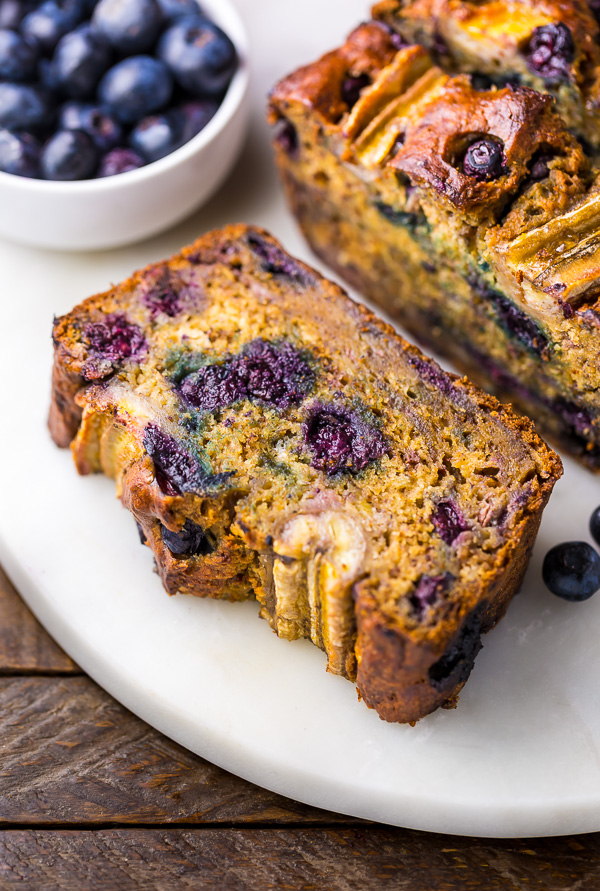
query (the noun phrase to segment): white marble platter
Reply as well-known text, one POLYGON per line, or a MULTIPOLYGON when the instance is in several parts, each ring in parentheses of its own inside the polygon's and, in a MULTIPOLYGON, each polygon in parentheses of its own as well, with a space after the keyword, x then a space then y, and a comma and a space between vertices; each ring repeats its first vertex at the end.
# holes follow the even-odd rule
POLYGON ((488 635, 457 710, 439 712, 412 727, 387 725, 358 702, 352 684, 325 673, 324 656, 308 642, 281 642, 256 615, 257 607, 166 596, 152 570, 151 552, 139 546, 134 522, 115 499, 112 483, 102 478, 77 478, 68 452, 54 448, 45 429, 51 358, 51 318, 151 261, 165 257, 207 229, 232 221, 256 222, 273 230, 293 253, 315 263, 285 209, 272 168, 263 113, 265 92, 278 76, 335 44, 365 14, 366 0, 237 0, 250 34, 253 62, 253 121, 250 140, 232 177, 210 204, 177 229, 144 244, 97 254, 64 254, 34 251, 0 241, 0 561, 40 620, 86 672, 135 713, 183 745, 223 767, 269 789, 324 808, 418 829, 484 836, 535 836, 600 830, 600 596, 582 604, 568 604, 549 595, 539 577, 545 551, 559 540, 587 538, 588 515, 600 501, 600 481, 567 461, 565 474, 550 502, 525 586, 499 627, 488 635))

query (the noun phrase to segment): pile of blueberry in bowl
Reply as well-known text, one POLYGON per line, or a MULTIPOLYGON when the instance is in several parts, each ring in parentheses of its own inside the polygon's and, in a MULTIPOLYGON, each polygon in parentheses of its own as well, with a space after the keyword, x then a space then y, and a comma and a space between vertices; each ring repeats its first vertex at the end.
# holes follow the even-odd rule
POLYGON ((216 112, 237 67, 237 52, 232 40, 205 13, 194 0, 49 0, 36 4, 3 0, 0 6, 0 170, 17 175, 55 180, 79 180, 125 172, 162 158, 198 134, 216 112))
POLYGON ((41 246, 78 249, 117 246, 159 231, 196 208, 220 183, 241 148, 247 116, 245 106, 248 81, 245 34, 231 0, 43 0, 0 0, 0 234, 41 246), (116 180, 130 196, 112 194, 112 214, 99 194, 107 195, 116 180), (147 177, 135 196, 133 184, 147 177), (51 217, 54 232, 43 235, 51 217), (129 201, 143 203, 134 214, 129 201), (78 196, 85 194, 85 202, 77 206, 78 196), (154 205, 148 198, 151 189, 156 198, 154 205))

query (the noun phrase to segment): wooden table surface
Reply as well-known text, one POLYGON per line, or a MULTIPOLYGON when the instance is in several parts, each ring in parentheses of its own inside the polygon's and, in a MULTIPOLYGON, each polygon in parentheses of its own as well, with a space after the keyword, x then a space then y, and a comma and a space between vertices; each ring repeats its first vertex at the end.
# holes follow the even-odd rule
POLYGON ((315 809, 263 790, 229 774, 185 750, 133 716, 84 675, 41 628, 0 569, 0 889, 120 890, 125 889, 290 889, 294 891, 359 891, 386 887, 414 891, 517 891, 600 891, 600 834, 552 839, 494 840, 438 835, 387 827, 315 809))

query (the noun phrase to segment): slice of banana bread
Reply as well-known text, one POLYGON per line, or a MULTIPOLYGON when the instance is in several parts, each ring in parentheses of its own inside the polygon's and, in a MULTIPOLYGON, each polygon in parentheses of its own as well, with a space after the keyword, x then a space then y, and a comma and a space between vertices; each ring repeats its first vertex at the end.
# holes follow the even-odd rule
POLYGON ((447 374, 332 283, 288 255, 266 232, 243 225, 208 234, 167 262, 150 267, 107 293, 88 299, 54 324, 55 360, 50 429, 59 446, 71 445, 79 473, 103 472, 115 479, 120 500, 133 513, 168 591, 234 599, 255 597, 275 633, 287 639, 307 637, 326 652, 328 670, 356 681, 360 696, 386 720, 412 722, 441 705, 453 705, 480 648, 480 636, 498 621, 521 582, 545 504, 561 471, 560 461, 534 433, 532 426, 465 381, 447 374))
POLYGON ((466 75, 452 77, 436 66, 423 46, 407 46, 385 23, 369 22, 356 29, 342 47, 281 81, 270 97, 270 119, 275 127, 275 153, 289 201, 313 250, 367 296, 384 307, 425 344, 447 356, 484 387, 513 402, 541 425, 541 429, 597 471, 600 465, 600 181, 594 178, 580 145, 555 112, 550 97, 523 86, 477 91, 466 75))
POLYGON ((440 66, 453 73, 463 72, 476 75, 477 83, 483 85, 513 83, 527 86, 553 95, 559 113, 569 128, 587 141, 596 152, 600 149, 600 32, 597 16, 600 7, 585 0, 474 0, 382 0, 373 7, 373 16, 389 25, 409 44, 418 43, 428 48, 440 66))

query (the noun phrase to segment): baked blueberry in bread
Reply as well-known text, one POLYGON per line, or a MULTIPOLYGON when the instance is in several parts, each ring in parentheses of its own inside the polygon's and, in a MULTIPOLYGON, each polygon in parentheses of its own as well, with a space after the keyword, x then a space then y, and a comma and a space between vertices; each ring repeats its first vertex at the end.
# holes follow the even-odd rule
POLYGON ((522 579, 544 507, 561 470, 560 460, 538 437, 530 424, 463 379, 449 375, 333 284, 290 256, 265 231, 239 225, 206 235, 167 262, 153 265, 106 293, 88 299, 54 324, 55 359, 50 429, 57 444, 71 447, 79 473, 102 472, 115 479, 118 496, 135 517, 143 541, 151 547, 166 591, 239 600, 255 597, 274 631, 283 639, 309 638, 326 653, 328 670, 354 680, 361 697, 387 721, 413 722, 440 706, 454 705, 480 647, 480 636, 500 619, 522 579))
POLYGON ((451 73, 465 72, 474 75, 474 82, 481 86, 524 85, 553 95, 558 111, 568 128, 582 137, 597 151, 600 147, 600 31, 597 6, 585 0, 518 0, 410 0, 382 0, 373 7, 373 16, 390 26, 407 44, 418 43, 428 48, 439 65, 451 73))
MULTIPOLYGON (((480 384, 535 419, 545 433, 597 471, 600 467, 600 183, 579 143, 558 115, 551 97, 525 86, 477 88, 467 74, 453 76, 434 63, 425 47, 407 44, 385 21, 361 24, 341 47, 284 79, 272 92, 269 103, 276 158, 291 207, 314 251, 356 288, 391 313, 424 344, 445 355, 480 384)), ((483 13, 503 4, 483 3, 476 6, 483 13)), ((421 4, 402 6, 407 15, 421 4)))

